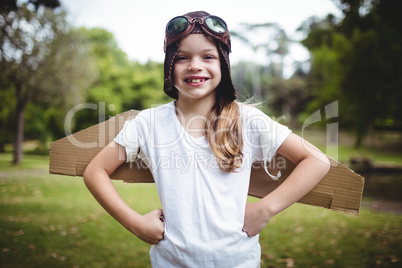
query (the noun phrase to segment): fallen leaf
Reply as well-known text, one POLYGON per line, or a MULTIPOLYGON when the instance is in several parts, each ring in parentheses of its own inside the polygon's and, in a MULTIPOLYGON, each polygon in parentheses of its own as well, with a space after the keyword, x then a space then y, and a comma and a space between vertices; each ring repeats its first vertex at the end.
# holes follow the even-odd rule
POLYGON ((304 229, 304 227, 302 226, 300 226, 296 228, 295 231, 297 233, 301 233, 304 229))
POLYGON ((24 234, 25 234, 24 230, 21 230, 14 232, 15 237, 16 236, 20 236, 24 234))
POLYGON ((67 259, 67 257, 66 256, 62 256, 58 259, 61 261, 66 261, 67 259))
POLYGON ((295 262, 294 259, 290 258, 285 258, 287 259, 277 259, 277 262, 284 263, 286 263, 286 267, 293 267, 295 266, 295 262))
POLYGON ((274 256, 271 254, 262 254, 262 257, 266 259, 266 260, 270 260, 274 259, 274 256))

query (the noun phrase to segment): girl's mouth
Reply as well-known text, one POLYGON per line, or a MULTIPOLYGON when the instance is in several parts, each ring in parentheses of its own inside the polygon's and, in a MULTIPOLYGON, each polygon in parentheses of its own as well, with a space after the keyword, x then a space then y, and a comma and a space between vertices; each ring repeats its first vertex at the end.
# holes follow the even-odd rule
POLYGON ((208 79, 206 78, 199 78, 195 79, 185 79, 185 82, 190 83, 201 83, 206 81, 208 79))

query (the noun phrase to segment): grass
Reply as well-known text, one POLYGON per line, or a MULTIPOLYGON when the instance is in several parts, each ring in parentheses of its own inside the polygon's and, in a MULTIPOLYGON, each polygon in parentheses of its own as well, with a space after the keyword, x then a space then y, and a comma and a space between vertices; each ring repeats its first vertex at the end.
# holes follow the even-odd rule
MULTIPOLYGON (((11 154, 0 154, 0 267, 129 267, 151 267, 148 254, 150 246, 141 241, 118 224, 102 209, 86 189, 81 178, 68 177, 48 174, 48 157, 42 156, 26 155, 22 166, 10 166, 11 154)), ((362 208, 359 216, 349 215, 311 206, 296 204, 274 218, 261 233, 260 239, 262 250, 262 267, 400 267, 402 262, 402 215, 375 212, 362 208)), ((140 213, 145 213, 160 206, 154 184, 126 184, 115 180, 115 185, 125 201, 140 213)))
POLYGON ((313 207, 296 204, 286 211, 276 217, 264 230, 261 236, 261 244, 264 252, 262 256, 263 267, 281 266, 277 262, 294 263, 299 267, 401 267, 402 232, 401 227, 402 219, 400 215, 385 214, 372 212, 363 208, 359 217, 347 215, 313 207))
MULTIPOLYGON (((8 164, 11 159, 11 155, 0 155, 0 227, 0 267, 149 267, 148 246, 121 227, 109 216, 102 209, 90 194, 84 185, 81 178, 52 175, 48 174, 47 169, 48 161, 47 157, 26 156, 23 167, 15 167, 8 164)), ((140 213, 145 213, 152 209, 160 206, 154 185, 150 184, 125 184, 116 180, 116 186, 127 203, 137 208, 140 213)))
POLYGON ((349 132, 339 131, 337 144, 329 145, 328 146, 326 133, 322 130, 313 128, 305 131, 295 130, 294 132, 310 142, 316 146, 325 153, 335 159, 343 163, 347 164, 351 158, 358 157, 362 157, 370 159, 373 162, 379 164, 384 164, 400 166, 402 162, 402 144, 401 140, 402 134, 398 133, 388 132, 367 137, 363 145, 359 148, 354 148, 354 137, 349 132))
MULTIPOLYGON (((22 165, 16 166, 10 165, 11 153, 0 154, 0 267, 151 267, 148 254, 150 246, 144 243, 123 228, 106 213, 102 209, 90 194, 84 185, 82 179, 48 174, 48 157, 26 154, 22 165)), ((262 248, 262 267, 400 267, 402 260, 402 215, 375 212, 363 207, 359 216, 348 215, 310 206, 296 204, 274 218, 261 233, 260 240, 262 248)), ((346 133, 339 133, 339 145, 335 148, 326 146, 326 135, 321 131, 312 130, 302 133, 303 137, 331 156, 346 164, 351 157, 362 156, 370 158, 373 162, 400 165, 402 158, 400 152, 400 135, 388 134, 368 140, 360 150, 353 147, 353 139, 346 133)), ((115 180, 116 187, 127 203, 141 213, 145 213, 155 208, 161 208, 154 184, 126 184, 115 180)), ((32 152, 35 148, 35 143, 30 142, 25 148, 32 152)), ((364 203, 373 202, 368 198, 364 198, 364 203)), ((257 199, 249 198, 253 202, 257 199)))

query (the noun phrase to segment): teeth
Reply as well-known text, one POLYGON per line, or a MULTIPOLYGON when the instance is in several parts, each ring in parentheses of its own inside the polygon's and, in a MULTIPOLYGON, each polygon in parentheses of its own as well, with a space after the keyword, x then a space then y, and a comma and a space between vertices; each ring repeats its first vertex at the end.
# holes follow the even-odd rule
POLYGON ((187 80, 191 83, 199 83, 205 81, 205 79, 189 79, 187 80))

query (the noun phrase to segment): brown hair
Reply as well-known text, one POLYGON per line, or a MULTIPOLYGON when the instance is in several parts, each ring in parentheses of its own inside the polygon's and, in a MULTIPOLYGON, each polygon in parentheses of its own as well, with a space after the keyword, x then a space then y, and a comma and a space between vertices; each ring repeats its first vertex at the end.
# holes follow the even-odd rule
POLYGON ((207 116, 207 121, 205 131, 205 135, 211 147, 211 148, 217 159, 219 167, 226 172, 234 172, 236 169, 241 167, 243 156, 242 149, 243 145, 242 130, 240 115, 240 108, 238 103, 233 100, 228 101, 226 96, 224 95, 219 96, 219 86, 216 90, 216 102, 215 104, 207 116))

